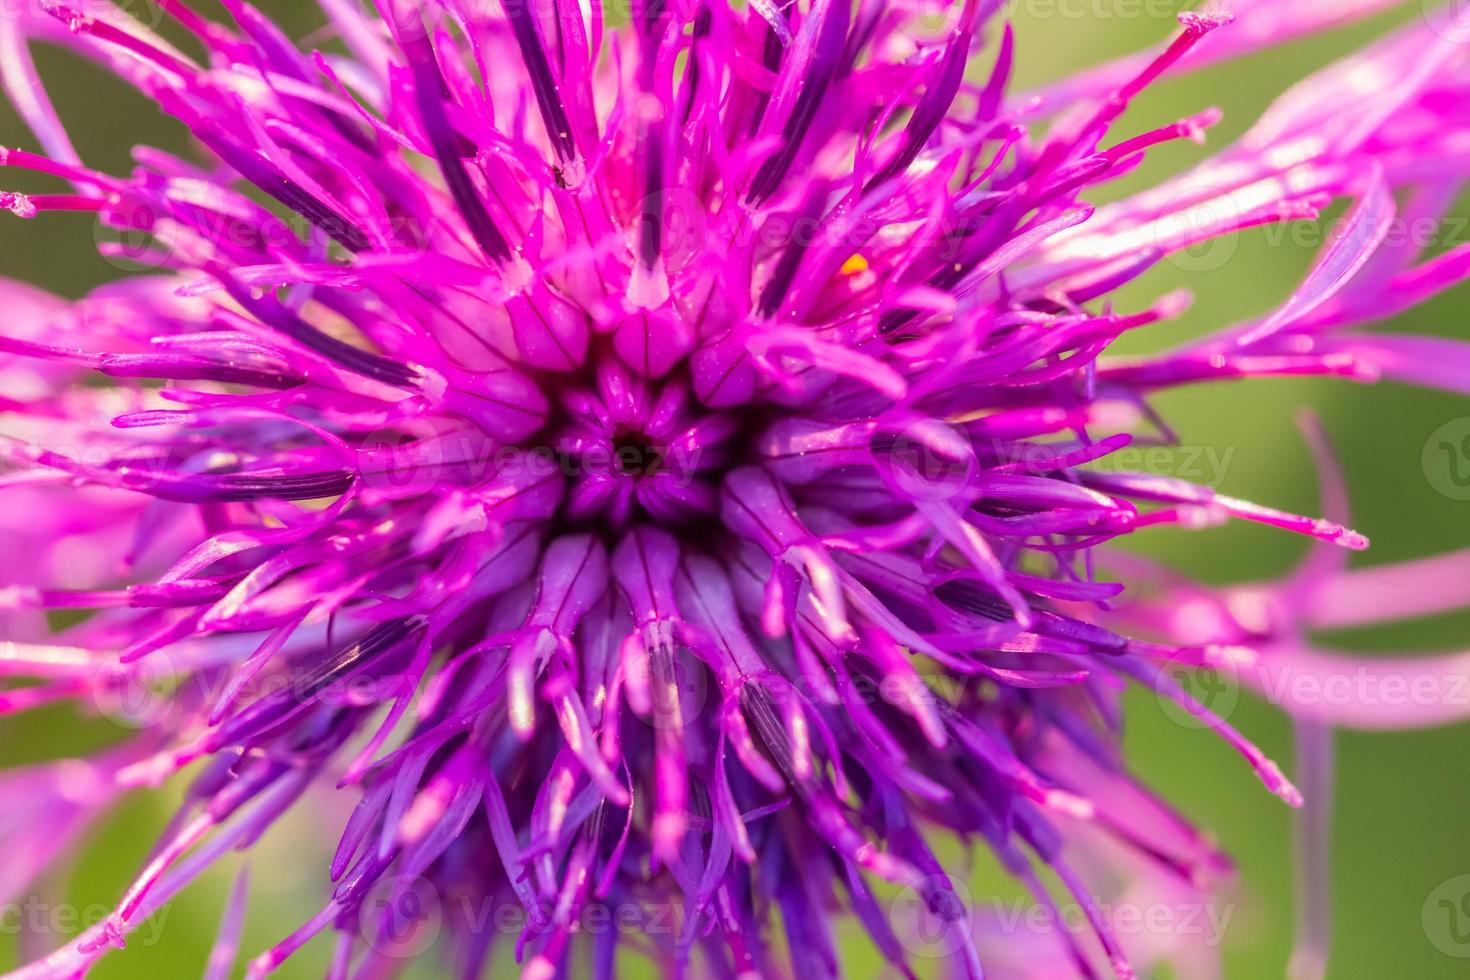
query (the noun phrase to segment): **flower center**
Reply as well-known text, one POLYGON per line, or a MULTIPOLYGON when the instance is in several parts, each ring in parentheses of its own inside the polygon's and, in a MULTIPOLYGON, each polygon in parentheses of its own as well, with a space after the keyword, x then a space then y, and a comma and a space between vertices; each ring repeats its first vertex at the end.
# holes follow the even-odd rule
POLYGON ((618 530, 640 515, 659 524, 682 524, 717 512, 719 482, 733 455, 728 444, 742 428, 732 414, 711 412, 692 397, 683 371, 659 382, 636 376, 610 359, 597 365, 591 385, 562 398, 563 414, 551 427, 551 443, 566 479, 565 513, 574 520, 602 522, 618 530))
POLYGON ((655 475, 660 469, 668 448, 658 445, 646 433, 639 431, 627 431, 619 434, 613 440, 613 462, 619 473, 635 478, 655 475))

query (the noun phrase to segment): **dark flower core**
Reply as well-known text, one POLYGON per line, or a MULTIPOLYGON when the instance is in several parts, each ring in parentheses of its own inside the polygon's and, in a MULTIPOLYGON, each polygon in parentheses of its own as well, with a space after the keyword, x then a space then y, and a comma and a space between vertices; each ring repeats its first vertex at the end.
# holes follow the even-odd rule
MULTIPOLYGON (((1288 513, 1117 463, 1124 450, 1176 440, 1150 402, 1157 391, 1228 378, 1315 375, 1469 388, 1449 341, 1368 335, 1351 329, 1427 298, 1470 272, 1464 249, 1427 259, 1385 243, 1398 205, 1433 213, 1464 177, 1470 83, 1461 46, 1406 32, 1289 95, 1238 145, 1190 175, 1100 209, 1087 201, 1164 142, 1203 138, 1217 111, 1120 136, 1113 131, 1134 97, 1164 74, 1344 18, 1321 4, 1252 3, 1257 27, 1231 42, 1223 14, 1188 14, 1159 49, 1029 97, 1007 94, 1014 42, 991 0, 946 5, 878 0, 645 2, 612 27, 597 3, 382 2, 377 17, 344 0, 320 0, 334 44, 309 55, 248 4, 226 2, 232 26, 156 0, 197 58, 130 17, 46 1, 46 13, 0 18, 2 81, 46 152, 0 151, 0 164, 65 184, 65 193, 0 195, 15 214, 95 213, 104 252, 152 270, 70 304, 5 284, 14 310, 0 343, 6 491, 27 517, 0 606, 19 639, 0 650, 0 712, 71 698, 99 705, 144 676, 162 680, 126 742, 102 758, 18 775, 37 818, 22 843, 24 881, 128 789, 188 775, 181 810, 108 920, 18 976, 72 978, 230 850, 251 846, 308 794, 351 793, 317 915, 250 963, 250 978, 272 973, 318 933, 337 932, 331 978, 394 974, 424 908, 439 909, 458 976, 475 979, 507 947, 530 979, 613 976, 620 949, 633 948, 671 977, 838 977, 832 912, 850 912, 901 976, 916 956, 941 955, 952 975, 979 979, 984 956, 1036 976, 1134 974, 1097 896, 1135 883, 1198 896, 1229 867, 1210 841, 1132 780, 1121 760, 1122 691, 1142 683, 1189 723, 1219 733, 1287 803, 1303 799, 1274 763, 1177 679, 1177 671, 1317 666, 1305 638, 1321 583, 1347 577, 1335 552, 1368 544, 1341 522, 1288 513), (1167 258, 1256 225, 1313 217, 1339 196, 1355 202, 1305 282, 1277 312, 1147 358, 1108 357, 1118 337, 1167 325, 1189 302, 1174 292, 1140 309, 1117 293, 1167 258), (1277 632, 1248 630, 1261 601, 1217 594, 1105 546, 1153 526, 1207 527, 1233 519, 1300 533, 1317 544, 1277 632), (28 40, 55 42, 110 69, 184 123, 199 145, 188 160, 142 146, 126 178, 83 165, 29 63, 28 40), (939 840, 980 847, 1049 910, 1061 892, 1087 911, 1087 933, 990 943, 939 840), (647 913, 638 937, 583 926, 604 906, 647 913), (512 931, 484 927, 484 913, 512 906, 524 916, 512 931), (89 613, 58 639, 46 627, 55 609, 89 613)), ((214 980, 230 969, 244 906, 243 883, 225 918, 214 980)))

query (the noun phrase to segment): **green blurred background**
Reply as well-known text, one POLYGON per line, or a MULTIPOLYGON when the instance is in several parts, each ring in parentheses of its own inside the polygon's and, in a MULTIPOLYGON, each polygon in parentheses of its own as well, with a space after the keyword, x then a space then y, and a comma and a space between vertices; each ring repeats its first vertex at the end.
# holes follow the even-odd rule
MULTIPOLYGON (((1187 444, 1232 453, 1219 488, 1228 493, 1304 514, 1317 512, 1315 474, 1293 420, 1300 406, 1314 407, 1335 444, 1352 490, 1353 524, 1375 542, 1363 564, 1402 559, 1470 545, 1470 505, 1436 493, 1421 465, 1421 448, 1440 424, 1470 414, 1464 399, 1395 386, 1295 380, 1240 383, 1169 395, 1157 403, 1187 444)), ((1331 980, 1470 976, 1470 961, 1450 957, 1429 942, 1420 910, 1438 884, 1470 871, 1470 839, 1463 818, 1470 796, 1464 729, 1390 734, 1339 734, 1331 980)), ((1172 723, 1147 690, 1131 697, 1127 745, 1138 770, 1188 815, 1211 829, 1239 862, 1241 881, 1225 944, 1228 978, 1282 977, 1291 943, 1291 816, 1219 739, 1172 723)), ((1134 104, 1114 132, 1138 133, 1215 104, 1227 113, 1209 139, 1216 149, 1243 132, 1275 95, 1303 76, 1421 13, 1412 1, 1393 13, 1156 86, 1134 104)), ((1183 321, 1130 337, 1127 350, 1140 351, 1263 312, 1289 294, 1310 263, 1311 253, 1260 230, 1245 234, 1225 267, 1198 275, 1168 265, 1129 289, 1120 306, 1131 309, 1180 284, 1194 289, 1197 303, 1183 321)), ((1159 41, 1173 29, 1160 4, 1110 0, 1024 0, 1007 6, 1016 15, 1019 87, 1029 87, 1159 41)), ((146 143, 184 150, 185 134, 137 94, 72 58, 40 48, 37 59, 83 159, 105 171, 126 172, 130 146, 146 143)), ((268 946, 320 908, 323 859, 302 842, 323 837, 310 824, 339 824, 307 809, 254 858, 254 895, 245 943, 247 954, 268 946)), ((95 255, 93 222, 86 215, 48 215, 25 222, 0 215, 0 273, 74 297, 122 272, 95 255)), ((1271 577, 1301 558, 1305 545, 1287 534, 1235 524, 1202 532, 1150 531, 1139 547, 1209 582, 1223 583, 1271 577)), ((115 901, 171 809, 172 795, 133 796, 121 815, 95 836, 73 870, 41 883, 36 894, 85 907, 115 901)), ((198 977, 233 869, 211 874, 171 906, 156 943, 137 942, 96 969, 96 978, 198 977)), ((108 740, 109 732, 53 712, 0 724, 0 762, 10 764, 83 752, 108 740)), ((1464 648, 1470 614, 1331 638, 1343 648, 1379 651, 1464 648)), ((1278 711, 1246 698, 1230 719, 1291 772, 1291 729, 1278 711)), ((1459 290, 1408 315, 1392 328, 1464 337, 1470 292, 1459 290)), ((1111 195, 1146 186, 1203 158, 1209 150, 1183 142, 1160 148, 1111 195)), ((262 4, 297 38, 310 40, 321 19, 306 0, 268 0, 262 4)), ((281 977, 320 977, 329 948, 317 942, 281 977)), ((0 108, 0 146, 36 146, 7 105, 0 108)), ((854 951, 854 977, 886 975, 870 955, 854 951)), ((0 934, 0 969, 14 965, 16 936, 0 934)), ((27 191, 25 176, 5 170, 0 187, 27 191)), ((974 885, 986 895, 994 882, 985 874, 974 885)), ((429 967, 411 976, 441 975, 429 967)))

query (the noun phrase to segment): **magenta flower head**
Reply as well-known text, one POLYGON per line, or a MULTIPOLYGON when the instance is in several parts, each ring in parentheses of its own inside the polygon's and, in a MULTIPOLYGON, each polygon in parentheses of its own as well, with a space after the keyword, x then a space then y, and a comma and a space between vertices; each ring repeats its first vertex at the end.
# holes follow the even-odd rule
MULTIPOLYGON (((322 51, 306 51, 241 0, 208 19, 176 0, 137 10, 49 0, 0 22, 4 85, 39 145, 0 152, 3 167, 47 175, 52 192, 0 194, 16 216, 95 212, 102 249, 138 273, 71 303, 7 282, 0 359, 4 518, 0 711, 67 702, 129 722, 131 733, 96 757, 39 764, 3 775, 8 889, 23 890, 126 793, 176 784, 180 810, 106 918, 12 976, 76 978, 193 881, 304 811, 339 842, 332 858, 294 871, 319 882, 320 911, 264 951, 239 949, 246 878, 227 907, 208 977, 272 975, 314 936, 333 933, 330 977, 389 976, 422 950, 428 905, 453 977, 478 978, 513 958, 524 978, 612 977, 629 956, 671 978, 844 976, 834 927, 850 915, 891 970, 968 977, 1130 976, 1165 960, 1192 978, 1216 969, 1187 936, 1139 945, 1100 910, 1118 894, 1204 895, 1230 868, 1210 842, 1129 777, 1119 753, 1121 693, 1140 684, 1236 748, 1272 793, 1302 805, 1292 781, 1207 704, 1193 671, 1231 671, 1249 686, 1333 667, 1307 630, 1450 608, 1466 600, 1462 558, 1348 572, 1341 556, 1368 543, 1347 527, 1326 451, 1325 519, 1294 515, 1183 481, 1104 465, 1126 447, 1173 438, 1149 401, 1160 390, 1252 376, 1389 377, 1470 394, 1470 347, 1363 329, 1465 278, 1470 249, 1428 256, 1393 228, 1443 214, 1470 173, 1470 56, 1455 31, 1420 20, 1285 94, 1245 137, 1180 178, 1100 207, 1087 203, 1166 141, 1203 141, 1218 112, 1117 132, 1130 101, 1159 78, 1372 12, 1389 3, 1240 0, 1230 13, 1187 13, 1159 48, 1035 93, 1010 91, 1013 39, 996 1, 646 0, 625 11, 569 0, 320 0, 322 51), (1192 255, 1250 226, 1311 218, 1334 201, 1348 210, 1297 291, 1264 316, 1153 356, 1109 357, 1120 335, 1161 329, 1188 305, 1183 292, 1138 307, 1113 295, 1172 254, 1192 255), (130 175, 99 173, 78 157, 29 59, 31 41, 63 46, 132 84, 193 135, 187 158, 140 146, 130 175), (1292 579, 1222 592, 1111 548, 1120 537, 1236 520, 1266 524, 1320 545, 1292 579), (1047 908, 1084 907, 1087 928, 1024 936, 978 913, 955 842, 986 853, 1047 908)), ((1303 786, 1327 785, 1325 730, 1449 721, 1459 713, 1301 704, 1303 786)), ((1302 977, 1320 973, 1326 924, 1309 907, 1297 956, 1302 977)))

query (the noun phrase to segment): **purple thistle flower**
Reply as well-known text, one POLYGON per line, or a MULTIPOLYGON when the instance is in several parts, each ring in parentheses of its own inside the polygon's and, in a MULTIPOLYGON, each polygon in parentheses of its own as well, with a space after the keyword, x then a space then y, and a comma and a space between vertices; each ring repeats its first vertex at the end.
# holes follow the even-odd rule
MULTIPOLYGON (((1442 215, 1469 173, 1470 59, 1456 33, 1418 23, 1290 90, 1243 139, 1180 178, 1096 209, 1086 201, 1164 142, 1204 138, 1213 110, 1141 133, 1115 131, 1131 99, 1159 78, 1388 7, 1386 2, 1236 3, 1235 14, 1187 14, 1164 46, 1030 95, 1008 91, 1014 43, 992 0, 956 2, 938 27, 923 2, 649 0, 613 19, 597 3, 321 2, 332 50, 304 53, 258 10, 227 0, 229 27, 154 0, 197 56, 113 8, 60 2, 0 23, 3 82, 41 149, 0 151, 0 166, 49 174, 57 193, 0 195, 17 216, 95 211, 107 253, 152 270, 69 304, 9 282, 0 348, 6 499, 0 712, 68 701, 135 720, 137 732, 103 754, 0 775, 13 858, 0 886, 20 892, 128 790, 187 778, 181 810, 105 922, 12 976, 74 978, 211 866, 321 795, 351 796, 320 913, 249 962, 248 977, 270 975, 316 934, 338 934, 330 977, 386 975, 401 966, 406 902, 442 901, 456 976, 475 977, 509 944, 528 978, 610 975, 625 944, 673 977, 839 976, 832 915, 846 909, 901 976, 935 924, 951 976, 1125 976, 1161 957, 1206 977, 1207 949, 1132 950, 1099 913, 1083 935, 990 939, 939 839, 983 847, 1048 909, 1073 900, 1090 911, 1120 877, 1160 895, 1204 895, 1230 867, 1211 842, 1129 777, 1118 748, 1122 688, 1147 684, 1237 748, 1270 790, 1295 807, 1304 799, 1277 766, 1176 679, 1177 665, 1235 672, 1248 686, 1335 667, 1306 632, 1463 606, 1465 555, 1349 572, 1342 557, 1368 542, 1345 526, 1343 496, 1320 438, 1327 520, 1290 514, 1172 478, 1092 466, 1134 442, 1172 438, 1148 401, 1158 391, 1220 379, 1309 375, 1398 380, 1470 394, 1470 349, 1458 341, 1373 333, 1364 327, 1419 303, 1470 275, 1470 246, 1432 257, 1389 234, 1396 222, 1442 215), (1111 296, 1169 256, 1260 224, 1310 218, 1346 198, 1349 214, 1297 291, 1270 314, 1154 356, 1109 357, 1115 339, 1180 315, 1183 293, 1132 310, 1111 296), (196 160, 139 147, 132 175, 101 174, 80 161, 29 60, 29 41, 54 42, 109 69, 184 124, 201 146, 196 160), (1152 525, 1200 526, 1246 520, 1312 537, 1320 546, 1287 581, 1215 591, 1107 547, 1152 525), (619 930, 578 928, 590 906, 676 910, 675 925, 622 944, 619 930), (523 927, 507 937, 461 911, 523 906, 523 927), (58 634, 45 617, 58 609, 85 613, 58 634), (140 707, 126 700, 154 681, 167 690, 140 707)), ((1456 720, 1465 713, 1292 705, 1301 719, 1304 786, 1327 787, 1331 726, 1387 727, 1456 720)), ((1325 872, 1311 859, 1297 969, 1320 974, 1327 928, 1313 906, 1325 872)), ((207 975, 230 975, 247 901, 241 876, 207 975)), ((1425 678, 1465 672, 1458 659, 1415 662, 1425 678)))

